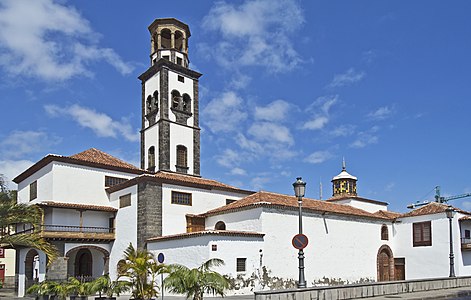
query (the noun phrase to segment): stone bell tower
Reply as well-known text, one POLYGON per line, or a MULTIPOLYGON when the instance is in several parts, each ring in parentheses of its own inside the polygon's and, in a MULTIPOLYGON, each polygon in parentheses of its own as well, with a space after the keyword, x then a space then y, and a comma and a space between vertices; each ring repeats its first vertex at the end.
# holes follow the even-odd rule
POLYGON ((141 141, 141 168, 154 172, 164 170, 195 175, 200 175, 200 139, 198 85, 199 78, 202 74, 189 69, 188 48, 188 40, 191 34, 188 26, 180 21, 173 18, 157 19, 148 27, 151 37, 150 68, 139 76, 142 86, 142 118, 141 141))

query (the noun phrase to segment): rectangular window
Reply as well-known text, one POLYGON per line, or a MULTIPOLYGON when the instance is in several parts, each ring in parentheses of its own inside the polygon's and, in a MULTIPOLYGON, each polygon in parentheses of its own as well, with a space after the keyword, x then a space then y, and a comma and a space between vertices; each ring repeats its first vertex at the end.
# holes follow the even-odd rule
POLYGON ((0 248, 0 258, 4 258, 5 256, 5 250, 2 248, 0 248))
POLYGON ((171 203, 174 204, 187 205, 191 206, 192 204, 192 194, 188 193, 187 193, 172 191, 171 198, 171 203))
POLYGON ((471 231, 469 230, 465 230, 465 239, 471 239, 471 231))
POLYGON ((178 81, 183 82, 184 82, 184 77, 179 75, 178 76, 178 81))
POLYGON ((127 207, 131 205, 131 194, 125 194, 127 195, 120 196, 119 199, 119 207, 122 208, 127 207))
POLYGON ((166 55, 162 56, 163 59, 170 60, 170 56, 166 55))
POLYGON ((246 258, 237 258, 236 265, 236 271, 239 272, 245 272, 246 270, 246 258))
POLYGON ((178 57, 177 58, 177 63, 178 65, 182 65, 182 58, 178 57))
POLYGON ((414 223, 413 224, 413 247, 424 246, 431 246, 432 244, 432 240, 431 221, 426 222, 414 223))
POLYGON ((226 199, 226 205, 227 205, 231 203, 238 201, 236 200, 230 199, 226 199))
POLYGON ((218 245, 214 244, 212 246, 212 251, 217 251, 217 246, 218 245))
POLYGON ((118 184, 122 183, 128 180, 129 179, 115 177, 107 176, 105 176, 105 187, 111 187, 118 184))
POLYGON ((30 184, 30 201, 31 201, 37 198, 37 181, 35 181, 30 184))

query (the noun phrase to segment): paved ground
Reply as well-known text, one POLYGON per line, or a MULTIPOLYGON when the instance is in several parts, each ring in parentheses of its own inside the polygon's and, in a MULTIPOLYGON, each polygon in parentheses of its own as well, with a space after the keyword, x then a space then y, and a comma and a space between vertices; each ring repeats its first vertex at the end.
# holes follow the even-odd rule
MULTIPOLYGON (((390 295, 386 296, 374 297, 366 298, 369 300, 392 300, 396 299, 411 300, 429 300, 433 299, 438 300, 446 299, 467 300, 471 300, 471 287, 467 288, 459 288, 424 292, 420 292, 410 293, 398 295, 390 295)), ((34 298, 27 297, 21 298, 15 297, 13 290, 5 289, 0 289, 0 299, 11 300, 33 300, 34 298)), ((230 300, 245 300, 254 299, 254 295, 248 295, 244 296, 228 296, 223 299, 230 300)), ((186 299, 183 297, 164 296, 164 300, 181 300, 186 299)), ((117 298, 120 300, 129 300, 129 297, 122 296, 117 298)), ((215 300, 219 300, 224 298, 216 297, 206 298, 206 299, 215 300)), ((94 297, 89 297, 90 300, 94 300, 94 297)), ((160 300, 161 298, 157 298, 160 300)))

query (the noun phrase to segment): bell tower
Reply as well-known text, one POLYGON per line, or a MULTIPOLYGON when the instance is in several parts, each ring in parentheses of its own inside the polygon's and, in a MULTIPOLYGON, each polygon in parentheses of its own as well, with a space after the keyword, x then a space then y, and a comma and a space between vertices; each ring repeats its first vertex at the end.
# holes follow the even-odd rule
POLYGON ((354 197, 357 196, 357 177, 350 175, 346 170, 346 166, 345 159, 343 159, 342 164, 342 171, 337 176, 333 177, 332 181, 333 193, 333 198, 339 197, 352 196, 354 197))
POLYGON ((199 110, 198 88, 200 73, 189 69, 188 48, 188 40, 191 34, 188 25, 174 18, 167 18, 163 19, 157 19, 148 27, 151 37, 150 68, 139 76, 142 86, 142 110, 141 149, 141 168, 153 172, 163 170, 196 175, 200 175, 200 143, 199 110))

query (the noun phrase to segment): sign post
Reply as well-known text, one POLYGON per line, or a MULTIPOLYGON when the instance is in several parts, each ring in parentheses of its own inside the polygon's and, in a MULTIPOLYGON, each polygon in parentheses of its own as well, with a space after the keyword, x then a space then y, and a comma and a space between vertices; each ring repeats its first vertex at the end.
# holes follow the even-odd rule
POLYGON ((302 234, 296 234, 293 238, 292 240, 292 244, 295 249, 301 250, 305 248, 308 244, 308 239, 306 235, 302 234))
MULTIPOLYGON (((161 294, 162 300, 164 299, 164 287, 163 282, 164 278, 163 277, 163 273, 161 273, 161 294)), ((165 257, 163 253, 159 253, 157 259, 159 263, 163 263, 165 258, 165 257)))

